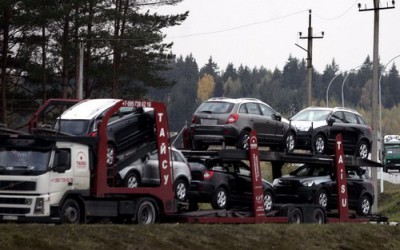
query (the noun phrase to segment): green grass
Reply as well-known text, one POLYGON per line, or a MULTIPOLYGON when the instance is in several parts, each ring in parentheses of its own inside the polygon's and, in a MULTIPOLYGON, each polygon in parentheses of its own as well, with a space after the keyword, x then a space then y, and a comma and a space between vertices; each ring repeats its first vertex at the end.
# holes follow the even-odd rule
POLYGON ((0 225, 0 243, 1 249, 56 249, 60 250, 69 249, 195 249, 336 249, 400 249, 400 227, 396 227, 384 225, 360 224, 350 223, 346 224, 338 223, 336 224, 317 225, 305 224, 300 225, 284 224, 230 225, 172 224, 160 224, 147 226, 137 225, 62 225, 56 226, 29 224, 6 224, 0 225))

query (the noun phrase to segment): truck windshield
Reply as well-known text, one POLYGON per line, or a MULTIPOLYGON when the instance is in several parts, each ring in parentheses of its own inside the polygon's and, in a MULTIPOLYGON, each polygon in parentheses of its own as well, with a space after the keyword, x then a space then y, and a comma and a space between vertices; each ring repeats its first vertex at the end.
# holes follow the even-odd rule
POLYGON ((0 148, 0 175, 38 175, 47 172, 50 158, 50 151, 48 150, 22 149, 21 148, 17 149, 0 148))
POLYGON ((400 147, 388 147, 384 150, 387 152, 385 153, 389 155, 393 154, 397 154, 396 155, 400 154, 400 147))

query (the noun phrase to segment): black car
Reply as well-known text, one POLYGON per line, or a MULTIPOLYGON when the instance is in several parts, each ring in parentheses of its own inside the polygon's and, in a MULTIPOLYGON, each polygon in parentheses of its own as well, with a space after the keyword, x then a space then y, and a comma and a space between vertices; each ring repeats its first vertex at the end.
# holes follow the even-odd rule
MULTIPOLYGON (((127 107, 122 107, 110 117, 107 127, 108 140, 107 153, 107 163, 110 165, 114 163, 117 154, 124 152, 132 148, 139 147, 147 143, 153 143, 155 137, 154 128, 154 111, 150 109, 127 107)), ((78 136, 96 136, 98 126, 107 111, 117 103, 120 99, 88 99, 82 101, 66 110, 57 120, 54 129, 63 134, 78 136)))
MULTIPOLYGON (((337 187, 332 166, 328 165, 320 165, 304 164, 289 174, 276 179, 273 182, 276 194, 276 203, 283 203, 290 202, 297 203, 313 203, 318 204, 328 210, 337 208, 337 187)), ((374 198, 374 193, 373 184, 365 170, 359 167, 346 167, 346 171, 349 205, 349 209, 356 210, 357 214, 364 216, 370 214, 374 198)))
POLYGON ((367 124, 361 114, 353 110, 339 107, 335 108, 319 107, 310 107, 302 110, 292 117, 290 119, 292 125, 296 127, 297 131, 297 135, 296 148, 310 150, 317 154, 333 154, 337 134, 342 134, 343 147, 345 154, 355 154, 353 155, 363 158, 368 158, 372 145, 372 140, 371 129, 367 124))
MULTIPOLYGON (((195 205, 199 203, 210 203, 214 209, 226 209, 236 207, 247 208, 252 207, 252 186, 250 169, 248 165, 241 161, 227 161, 211 157, 187 157, 191 171, 192 179, 188 195, 190 203, 195 205)), ((265 212, 271 211, 273 207, 275 193, 271 184, 263 179, 264 199, 264 206, 265 212)))
POLYGON ((296 141, 296 131, 294 127, 289 125, 288 120, 284 118, 267 104, 255 98, 239 98, 235 99, 219 97, 221 98, 212 98, 202 103, 194 113, 189 131, 193 149, 205 150, 210 145, 220 144, 235 146, 239 149, 243 149, 247 150, 249 146, 250 131, 255 130, 256 132, 259 145, 267 146, 277 150, 293 151, 296 141))

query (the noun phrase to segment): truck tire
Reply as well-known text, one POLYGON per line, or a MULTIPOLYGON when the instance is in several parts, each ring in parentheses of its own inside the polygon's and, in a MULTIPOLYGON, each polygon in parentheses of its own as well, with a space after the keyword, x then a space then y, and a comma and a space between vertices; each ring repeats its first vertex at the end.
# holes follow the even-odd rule
POLYGON ((288 222, 294 224, 299 224, 303 223, 303 215, 301 209, 297 207, 294 207, 290 212, 288 216, 288 222))
POLYGON ((60 219, 62 224, 78 224, 80 221, 81 214, 79 204, 73 199, 67 199, 63 204, 60 213, 60 219))
POLYGON ((324 224, 325 222, 325 215, 324 211, 320 208, 315 208, 315 210, 313 212, 313 223, 320 224, 324 224))
POLYGON ((153 224, 156 222, 157 218, 157 209, 153 202, 149 199, 140 199, 138 203, 136 214, 136 223, 139 224, 153 224))

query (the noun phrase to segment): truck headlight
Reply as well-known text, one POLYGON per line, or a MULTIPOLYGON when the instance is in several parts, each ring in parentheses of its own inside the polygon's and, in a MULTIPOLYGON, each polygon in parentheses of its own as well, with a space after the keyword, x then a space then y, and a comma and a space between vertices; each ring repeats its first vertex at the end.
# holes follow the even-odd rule
POLYGON ((35 214, 43 214, 44 212, 44 198, 37 198, 36 201, 34 211, 35 214))

